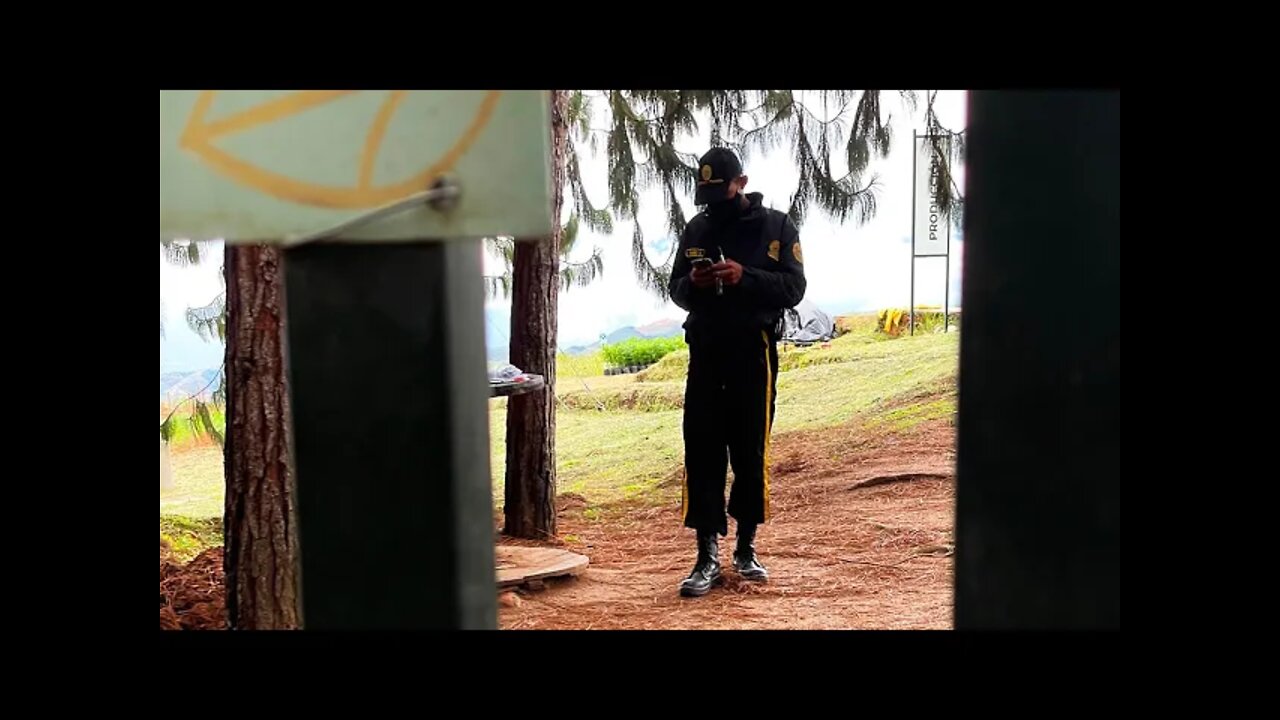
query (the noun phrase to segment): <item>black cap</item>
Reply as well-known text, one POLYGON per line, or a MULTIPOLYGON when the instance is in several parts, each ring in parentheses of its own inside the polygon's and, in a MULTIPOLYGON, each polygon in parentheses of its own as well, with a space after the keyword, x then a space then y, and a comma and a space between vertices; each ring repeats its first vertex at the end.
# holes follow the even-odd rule
POLYGON ((699 161, 699 173, 695 201, 696 205, 708 205, 725 200, 729 184, 742 175, 742 166, 736 154, 727 148, 719 147, 709 150, 699 161))

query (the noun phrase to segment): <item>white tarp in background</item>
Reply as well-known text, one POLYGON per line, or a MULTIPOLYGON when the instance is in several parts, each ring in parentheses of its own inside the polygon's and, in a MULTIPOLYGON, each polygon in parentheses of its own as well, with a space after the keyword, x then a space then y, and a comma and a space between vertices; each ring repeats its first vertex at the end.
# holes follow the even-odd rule
POLYGON ((784 326, 782 338, 783 342, 802 343, 824 342, 833 339, 835 332, 833 319, 808 300, 802 300, 796 307, 785 311, 784 316, 784 326))

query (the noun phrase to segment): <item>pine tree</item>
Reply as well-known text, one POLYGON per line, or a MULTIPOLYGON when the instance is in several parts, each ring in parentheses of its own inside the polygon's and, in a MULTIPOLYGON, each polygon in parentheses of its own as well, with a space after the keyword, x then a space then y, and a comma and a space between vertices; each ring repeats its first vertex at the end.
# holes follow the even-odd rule
MULTIPOLYGON (((751 155, 787 147, 799 171, 799 182, 790 199, 789 216, 800 227, 814 207, 838 222, 862 225, 874 218, 882 182, 869 170, 874 159, 887 158, 894 142, 885 93, 873 90, 859 91, 686 91, 638 90, 604 92, 593 96, 583 93, 581 123, 592 122, 589 98, 603 99, 605 128, 598 130, 588 127, 574 135, 568 155, 567 175, 577 214, 589 218, 636 220, 642 191, 659 188, 664 198, 667 234, 678 238, 685 228, 688 203, 697 185, 698 156, 677 149, 677 144, 701 133, 700 117, 709 122, 711 146, 730 147, 746 161, 751 155), (586 196, 577 160, 582 135, 588 133, 593 147, 603 135, 608 161, 608 210, 595 208, 586 196), (844 167, 839 174, 832 159, 838 156, 844 167)), ((939 201, 944 215, 958 222, 963 200, 951 169, 964 159, 964 134, 942 126, 934 110, 937 91, 926 93, 925 127, 942 159, 939 201)), ((676 245, 673 242, 665 260, 654 263, 647 254, 643 228, 633 223, 631 250, 634 271, 641 286, 665 298, 676 245)), ((896 93, 903 111, 917 111, 920 96, 915 90, 896 93)), ((607 232, 606 223, 588 224, 594 231, 607 232)))
MULTIPOLYGON (((570 260, 578 239, 581 225, 584 221, 591 229, 604 234, 611 233, 613 228, 611 216, 607 210, 596 210, 590 204, 582 187, 574 147, 575 143, 591 143, 593 136, 590 125, 592 107, 589 99, 583 91, 556 91, 566 93, 564 120, 566 126, 565 161, 571 177, 576 178, 576 183, 569 188, 576 207, 559 232, 560 289, 567 291, 575 287, 585 287, 600 277, 604 269, 602 252, 599 247, 593 247, 591 256, 582 261, 570 260)), ((485 238, 486 250, 503 262, 504 270, 500 275, 485 277, 486 291, 490 297, 510 297, 512 288, 512 273, 516 246, 514 238, 508 237, 485 238)))
MULTIPOLYGON (((507 260, 508 273, 488 280, 491 294, 511 294, 527 299, 548 283, 545 273, 560 273, 563 288, 592 281, 602 269, 597 248, 586 268, 557 268, 554 259, 565 259, 575 240, 580 222, 597 233, 612 234, 614 219, 633 221, 631 248, 633 270, 641 286, 665 299, 677 244, 672 242, 666 259, 656 263, 649 258, 639 217, 641 192, 655 187, 663 192, 667 234, 678 239, 686 224, 686 209, 698 179, 698 156, 678 150, 676 144, 700 132, 699 116, 709 119, 711 145, 732 147, 745 161, 751 154, 788 146, 800 172, 798 184, 790 199, 789 216, 800 227, 813 207, 840 222, 866 223, 875 216, 880 182, 869 170, 874 159, 888 157, 894 138, 882 90, 808 92, 784 90, 743 91, 620 90, 599 92, 553 91, 553 176, 558 184, 555 207, 558 216, 563 192, 569 194, 575 209, 557 241, 559 252, 551 261, 528 266, 527 280, 510 272, 517 251, 512 243, 491 240, 489 248, 507 260), (603 136, 608 164, 608 207, 596 207, 585 191, 579 156, 583 150, 597 151, 603 136), (603 129, 594 128, 593 100, 602 100, 603 129), (838 175, 831 159, 838 153, 845 170, 838 175)), ((555 512, 547 510, 547 498, 554 495, 554 374, 547 374, 548 393, 508 404, 507 508, 508 532, 512 532, 512 518, 522 518, 514 535, 546 538, 555 534, 555 512), (539 508, 525 506, 535 497, 539 508), (530 412, 529 404, 539 404, 538 412, 530 412)), ((512 333, 522 332, 520 360, 534 365, 519 365, 513 343, 513 362, 524 369, 543 368, 553 372, 556 324, 545 302, 513 302, 512 333)), ((939 201, 943 215, 958 222, 963 200, 951 169, 964 159, 964 134, 941 126, 933 107, 937 92, 926 93, 925 126, 941 159, 939 201)), ((920 96, 914 90, 896 93, 904 111, 917 111, 920 96)))
MULTIPOLYGON (((167 441, 172 438, 178 418, 178 411, 190 402, 192 407, 186 418, 194 434, 211 438, 222 447, 225 440, 224 433, 214 424, 211 407, 225 405, 225 363, 208 385, 174 405, 160 426, 161 438, 167 441), (212 404, 204 399, 210 387, 214 388, 211 398, 212 404)), ((185 319, 190 329, 206 341, 225 343, 225 290, 205 306, 185 310, 185 319)), ((179 267, 195 266, 208 259, 213 244, 171 240, 160 242, 168 262, 179 267)), ((161 300, 161 317, 160 332, 162 338, 165 334, 163 304, 161 300)))

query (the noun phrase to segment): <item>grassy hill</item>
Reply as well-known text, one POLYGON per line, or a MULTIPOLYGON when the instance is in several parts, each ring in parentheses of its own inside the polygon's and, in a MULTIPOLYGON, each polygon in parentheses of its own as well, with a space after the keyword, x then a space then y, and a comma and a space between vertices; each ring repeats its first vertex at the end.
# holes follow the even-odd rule
MULTIPOLYGON (((682 461, 681 419, 687 352, 673 353, 645 373, 605 378, 599 357, 561 358, 557 436, 559 492, 580 494, 592 506, 638 497, 667 498, 682 461)), ((865 427, 902 431, 927 420, 954 414, 959 337, 957 333, 926 335, 888 340, 870 331, 868 323, 854 320, 848 333, 824 347, 782 351, 774 433, 779 434, 859 423, 865 427)), ((223 508, 222 451, 216 446, 198 444, 174 452, 175 488, 161 495, 161 534, 181 535, 186 546, 196 542, 216 542, 217 523, 192 523, 193 519, 219 517, 223 508)), ((490 400, 492 467, 495 497, 500 502, 505 471, 505 399, 490 400)))

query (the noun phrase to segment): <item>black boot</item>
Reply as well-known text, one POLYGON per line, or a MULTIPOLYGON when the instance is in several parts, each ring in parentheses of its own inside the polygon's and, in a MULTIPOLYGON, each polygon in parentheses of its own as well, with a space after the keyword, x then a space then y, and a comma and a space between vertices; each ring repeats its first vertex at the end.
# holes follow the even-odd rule
POLYGON ((768 580, 768 572, 759 562, 756 556, 754 544, 756 525, 739 524, 738 531, 737 545, 733 557, 734 568, 744 580, 763 582, 768 580))
POLYGON ((718 535, 716 531, 706 532, 698 531, 698 553, 695 567, 689 576, 681 584, 679 589, 682 596, 689 597, 699 597, 708 593, 721 579, 721 567, 718 557, 718 535))

